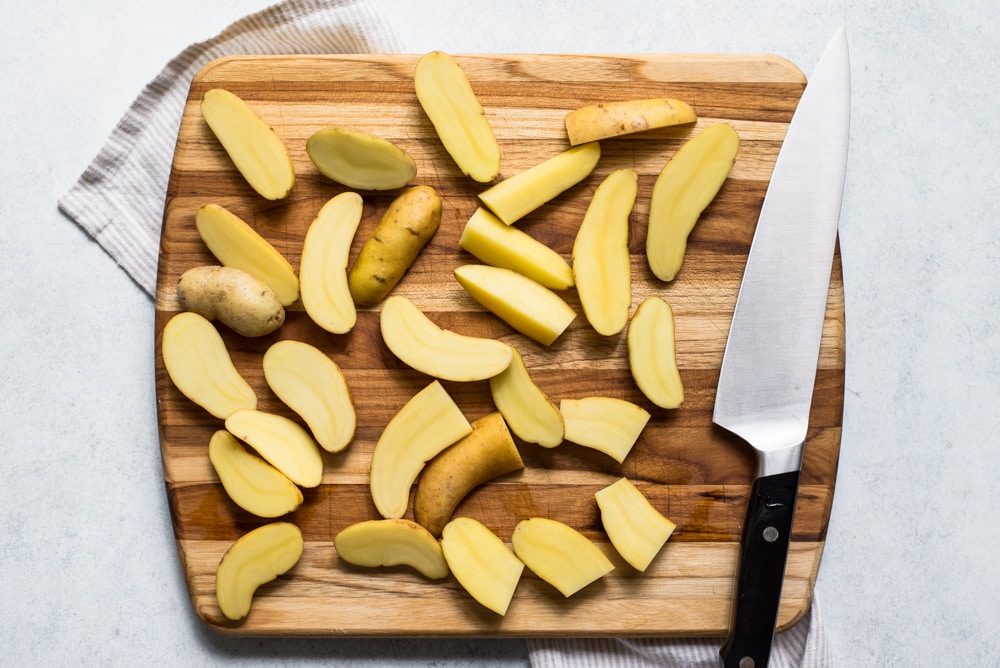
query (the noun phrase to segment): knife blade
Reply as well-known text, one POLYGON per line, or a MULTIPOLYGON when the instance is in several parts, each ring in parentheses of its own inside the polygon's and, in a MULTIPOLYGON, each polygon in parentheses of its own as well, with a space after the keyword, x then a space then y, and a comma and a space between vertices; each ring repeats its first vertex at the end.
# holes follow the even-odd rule
POLYGON ((846 172, 850 118, 850 69, 846 30, 839 28, 821 57, 799 101, 777 159, 753 237, 722 362, 712 422, 744 439, 755 451, 757 463, 742 534, 729 633, 720 651, 724 668, 764 668, 768 663, 775 630, 817 367, 846 172))

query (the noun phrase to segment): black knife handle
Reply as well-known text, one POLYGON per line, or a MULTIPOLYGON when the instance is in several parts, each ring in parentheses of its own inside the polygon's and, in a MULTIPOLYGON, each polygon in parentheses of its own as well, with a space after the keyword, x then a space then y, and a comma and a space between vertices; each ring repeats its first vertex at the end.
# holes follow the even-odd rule
POLYGON ((797 495, 799 472, 793 471, 756 478, 753 484, 743 531, 731 625, 728 637, 721 650, 723 668, 765 668, 768 662, 775 629, 790 539, 794 508, 797 495))

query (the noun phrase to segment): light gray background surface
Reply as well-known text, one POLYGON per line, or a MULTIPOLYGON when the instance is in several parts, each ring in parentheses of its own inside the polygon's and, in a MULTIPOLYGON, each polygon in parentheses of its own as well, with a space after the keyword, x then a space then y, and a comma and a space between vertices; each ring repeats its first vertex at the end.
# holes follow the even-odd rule
MULTIPOLYGON (((996 86, 1000 25, 993 2, 725 2, 464 0, 379 0, 411 52, 771 52, 787 57, 809 73, 827 40, 841 24, 848 30, 853 62, 854 108, 850 162, 841 230, 847 309, 847 389, 845 425, 835 503, 817 589, 837 666, 983 666, 1000 664, 1000 484, 1000 331, 998 216, 1000 212, 1000 87, 996 86)), ((204 630, 190 609, 173 542, 158 452, 153 379, 153 303, 96 244, 56 209, 56 198, 71 186, 139 90, 182 48, 212 36, 234 20, 269 4, 264 0, 174 0, 158 3, 56 0, 30 5, 7 3, 8 17, 0 26, 0 278, 5 302, 0 314, 0 575, 0 663, 7 665, 163 665, 525 666, 528 657, 521 641, 409 640, 232 640, 204 630)))

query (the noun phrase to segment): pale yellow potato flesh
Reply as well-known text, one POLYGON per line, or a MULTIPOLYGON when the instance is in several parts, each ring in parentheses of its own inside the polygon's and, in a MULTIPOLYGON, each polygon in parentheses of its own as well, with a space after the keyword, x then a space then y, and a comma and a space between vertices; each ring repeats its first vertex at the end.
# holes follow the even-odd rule
POLYGON ((579 445, 597 450, 622 463, 635 444, 649 420, 651 416, 645 409, 628 401, 612 397, 593 396, 579 399, 563 399, 560 403, 560 410, 565 422, 565 439, 579 445))
POLYGON ((414 518, 434 536, 439 536, 461 501, 476 488, 495 478, 524 468, 524 464, 501 413, 492 412, 472 422, 472 432, 447 448, 428 462, 418 479, 414 499, 414 518))
POLYGON ((439 379, 462 382, 488 379, 506 369, 512 358, 511 346, 497 340, 463 335, 440 327, 432 321, 409 299, 400 295, 391 295, 382 305, 380 317, 380 327, 383 339, 390 351, 410 367, 439 379))
POLYGON ((303 502, 302 492, 296 485, 277 469, 261 458, 246 450, 230 432, 220 429, 214 433, 210 440, 208 449, 209 459, 229 498, 241 508, 259 517, 276 518, 296 510, 303 502))
POLYGON ((415 177, 417 170, 416 163, 410 155, 397 145, 385 139, 363 131, 347 128, 331 127, 316 131, 306 142, 306 152, 318 171, 328 178, 350 188, 362 190, 387 190, 404 187, 415 177))
POLYGON ((208 204, 197 210, 195 222, 198 233, 210 251, 223 265, 240 269, 271 287, 283 306, 289 306, 299 298, 299 281, 292 266, 285 257, 247 223, 226 208, 216 204, 208 204))
POLYGON ((288 196, 295 184, 295 175, 293 163, 285 146, 270 126, 255 113, 241 98, 223 89, 211 89, 204 94, 200 107, 205 121, 217 138, 242 176, 257 193, 268 200, 278 200, 288 196))
POLYGON ((310 434, 296 422, 281 415, 253 409, 240 409, 226 417, 225 426, 229 432, 252 447, 257 453, 296 484, 305 488, 316 488, 322 480, 323 462, 319 446, 310 434))
POLYGON ((515 555, 540 578, 553 586, 568 598, 613 570, 615 566, 598 547, 577 530, 559 521, 541 517, 533 517, 519 522, 512 533, 512 544, 515 555))
POLYGON ((636 310, 629 324, 626 341, 630 371, 637 386, 650 401, 661 408, 672 409, 679 407, 684 401, 684 389, 676 358, 676 342, 673 312, 669 304, 660 297, 652 296, 642 302, 636 310))
POLYGON ((340 558, 354 565, 373 568, 407 565, 431 580, 446 578, 450 572, 439 542, 421 525, 406 519, 382 519, 363 521, 349 526, 338 532, 334 539, 334 546, 340 558))
POLYGON ((305 546, 300 529, 293 524, 286 522, 273 522, 253 530, 239 538, 222 557, 216 572, 216 598, 222 613, 231 620, 241 620, 249 614, 255 592, 262 585, 289 571, 300 559, 305 546))
POLYGON ((600 509, 603 527, 612 543, 620 555, 638 571, 644 572, 662 548, 677 526, 656 510, 645 495, 629 479, 621 478, 614 483, 596 492, 595 498, 600 509))
POLYGON ((548 448, 557 447, 564 439, 565 427, 562 415, 558 408, 550 399, 533 381, 518 350, 513 347, 514 355, 508 368, 490 380, 491 395, 497 408, 504 418, 510 430, 520 439, 548 448))
POLYGON ((492 181, 499 174, 501 159, 500 148, 489 122, 464 71, 455 59, 442 51, 433 51, 422 56, 414 69, 414 86, 419 103, 434 127, 444 147, 462 172, 478 182, 484 183, 492 181))
POLYGON ((164 365, 170 379, 182 394, 217 418, 224 419, 239 409, 257 408, 257 397, 255 391, 236 369, 225 343, 215 326, 202 316, 192 312, 183 312, 171 317, 162 331, 161 350, 164 365))
POLYGON ((524 569, 524 564, 499 537, 479 521, 468 517, 458 517, 449 522, 442 531, 441 546, 451 571, 460 584, 477 602, 501 616, 506 614, 524 569))
POLYGON ((344 374, 336 362, 320 350, 309 344, 287 338, 271 345, 263 356, 262 365, 266 382, 277 397, 303 419, 318 444, 326 451, 335 453, 344 450, 353 440, 357 424, 357 418, 351 392, 344 374))
POLYGON ((390 420, 379 437, 371 456, 370 469, 370 492, 377 510, 385 519, 401 518, 407 510, 411 487, 426 464, 443 450, 471 432, 472 427, 452 398, 436 379, 411 398, 390 420))
POLYGON ((563 290, 572 287, 574 283, 572 268, 562 255, 517 227, 505 225, 485 208, 478 208, 466 223, 459 241, 459 246, 486 264, 515 271, 550 289, 563 290))
POLYGON ((361 196, 353 192, 344 192, 330 199, 319 211, 307 230, 302 249, 299 274, 300 294, 303 307, 312 320, 326 331, 337 334, 347 333, 355 326, 357 317, 355 304, 348 285, 347 270, 351 246, 362 217, 363 203, 361 196))
POLYGON ((479 194, 480 201, 505 224, 511 225, 525 216, 586 178, 593 170, 602 155, 599 142, 591 142, 574 147, 507 178, 479 194))
POLYGON ((565 124, 569 141, 573 145, 641 132, 652 129, 696 122, 697 116, 692 107, 684 101, 668 98, 652 98, 632 100, 607 102, 587 105, 566 114, 565 124))
POLYGON ((631 305, 631 265, 628 245, 629 219, 638 191, 638 176, 634 170, 625 168, 612 171, 595 191, 575 238, 572 254, 574 279, 585 317, 595 330, 603 336, 612 336, 623 330, 628 322, 631 305))
POLYGON ((647 260, 652 271, 660 280, 671 281, 676 277, 682 266, 689 236, 702 213, 714 199, 725 182, 735 162, 740 142, 737 132, 729 124, 717 123, 706 128, 683 144, 662 169, 655 182, 650 203, 646 248, 647 260))
POLYGON ((565 331, 576 317, 576 312, 558 295, 534 281, 512 270, 486 265, 462 265, 454 270, 455 277, 470 296, 518 331, 545 345, 550 345, 565 331))

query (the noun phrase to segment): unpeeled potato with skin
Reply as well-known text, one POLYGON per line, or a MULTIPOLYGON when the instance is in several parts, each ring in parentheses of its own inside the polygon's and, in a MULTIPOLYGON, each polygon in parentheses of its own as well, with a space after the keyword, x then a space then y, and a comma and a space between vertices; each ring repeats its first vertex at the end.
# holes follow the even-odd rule
POLYGON ((501 475, 522 469, 524 465, 504 420, 500 412, 493 412, 472 423, 472 432, 437 456, 427 464, 418 481, 414 504, 415 519, 433 535, 440 536, 443 528, 451 519, 456 507, 473 489, 501 475))
POLYGON ((348 276, 348 282, 351 295, 358 306, 372 306, 383 300, 402 278, 414 262, 420 252, 435 234, 440 224, 441 216, 441 201, 436 191, 428 186, 416 186, 406 191, 392 202, 372 234, 364 244, 348 276))
POLYGON ((214 266, 202 266, 186 270, 177 283, 177 296, 183 309, 200 315, 209 320, 217 320, 243 336, 256 337, 272 333, 284 323, 285 311, 275 292, 267 285, 244 271, 232 267, 214 266))

